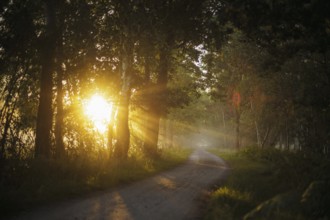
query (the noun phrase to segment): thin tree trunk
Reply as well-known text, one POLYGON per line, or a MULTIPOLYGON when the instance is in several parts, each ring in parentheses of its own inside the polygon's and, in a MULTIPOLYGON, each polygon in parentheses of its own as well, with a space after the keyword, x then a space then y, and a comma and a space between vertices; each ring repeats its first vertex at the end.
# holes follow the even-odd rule
POLYGON ((252 113, 253 111, 254 118, 254 122, 256 131, 257 145, 260 149, 261 147, 260 134, 257 120, 256 115, 254 111, 252 100, 250 100, 250 105, 252 113))
POLYGON ((9 130, 10 126, 13 116, 16 105, 16 101, 15 99, 15 104, 14 102, 11 110, 10 110, 6 116, 4 125, 3 130, 2 137, 0 141, 0 180, 2 175, 2 174, 6 158, 5 154, 6 150, 5 148, 7 139, 7 137, 9 130))
POLYGON ((36 131, 35 150, 35 157, 40 157, 49 158, 51 155, 51 141, 52 119, 53 114, 52 109, 52 93, 53 81, 52 83, 54 68, 54 61, 56 44, 56 40, 55 36, 56 32, 55 2, 52 0, 45 0, 46 15, 47 21, 47 25, 45 33, 45 39, 44 44, 42 50, 42 57, 40 81, 40 93, 38 110, 36 131))
POLYGON ((110 125, 108 126, 107 145, 107 146, 109 154, 109 158, 112 158, 113 152, 113 127, 114 126, 110 125))
POLYGON ((287 142, 285 142, 286 150, 290 150, 289 139, 289 131, 288 126, 286 121, 286 128, 285 129, 286 133, 286 137, 285 141, 287 142))
POLYGON ((240 148, 240 114, 238 109, 236 107, 236 142, 235 147, 236 145, 236 150, 239 150, 240 148))
POLYGON ((225 117, 224 109, 223 108, 221 109, 222 113, 223 128, 224 133, 223 138, 224 143, 224 147, 227 147, 227 131, 225 117))
POLYGON ((270 131, 270 129, 268 125, 265 135, 261 144, 261 148, 264 148, 266 142, 268 138, 270 131))
POLYGON ((173 129, 174 129, 173 125, 173 121, 168 119, 167 122, 167 132, 169 137, 168 138, 168 148, 173 148, 174 144, 173 142, 174 134, 173 129))
POLYGON ((257 144, 258 148, 262 148, 261 145, 260 140, 260 136, 258 124, 256 120, 254 121, 255 123, 256 134, 257 140, 257 144))
MULTIPOLYGON (((7 85, 3 91, 3 93, 4 95, 6 90, 7 92, 7 94, 5 100, 3 104, 3 106, 0 110, 0 121, 2 121, 6 114, 5 113, 10 101, 11 101, 12 97, 12 94, 14 94, 14 91, 16 83, 19 81, 20 76, 18 75, 13 75, 10 80, 7 84, 7 85)), ((16 71, 18 71, 17 69, 16 71)))

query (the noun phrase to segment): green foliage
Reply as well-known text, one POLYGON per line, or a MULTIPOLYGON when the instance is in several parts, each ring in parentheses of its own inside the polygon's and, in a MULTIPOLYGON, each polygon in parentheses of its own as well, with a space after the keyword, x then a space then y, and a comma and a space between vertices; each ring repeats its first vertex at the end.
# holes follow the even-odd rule
MULTIPOLYGON (((254 194, 263 184, 259 181, 272 182, 269 180, 259 178, 264 174, 266 178, 269 178, 266 171, 267 168, 261 163, 255 161, 251 161, 243 157, 239 157, 232 153, 226 153, 226 157, 225 155, 224 158, 229 164, 231 169, 228 179, 225 183, 225 185, 217 190, 212 194, 210 199, 209 208, 206 214, 206 219, 216 219, 220 217, 224 219, 238 219, 251 209, 259 202, 256 201, 262 201, 259 195, 254 194), (218 192, 227 192, 226 194, 218 192)), ((260 188, 261 195, 268 191, 264 189, 262 191, 260 188)))
MULTIPOLYGON (((231 172, 228 179, 223 186, 213 192, 210 198, 209 208, 205 219, 240 219, 248 212, 261 203, 279 194, 293 190, 300 192, 304 191, 309 184, 315 180, 321 180, 328 181, 330 176, 328 170, 330 164, 328 160, 321 159, 319 156, 305 156, 299 153, 289 152, 285 152, 274 149, 268 149, 262 150, 255 148, 247 148, 237 153, 229 153, 217 152, 230 164, 231 172)), ((304 213, 292 213, 277 213, 277 219, 305 219, 304 213)))
POLYGON ((118 161, 114 160, 110 161, 104 158, 92 160, 73 159, 69 160, 35 160, 22 162, 20 166, 16 166, 7 178, 0 183, 0 208, 1 216, 16 214, 20 211, 42 204, 52 202, 66 198, 70 198, 95 191, 108 189, 119 185, 133 182, 148 177, 157 173, 174 167, 184 162, 192 151, 190 149, 179 149, 164 150, 157 160, 141 157, 131 157, 126 161, 118 161))
POLYGON ((237 214, 246 212, 251 206, 249 203, 251 200, 249 193, 242 191, 237 190, 233 188, 229 188, 225 186, 218 189, 211 195, 211 202, 212 206, 217 207, 215 209, 208 213, 206 219, 216 219, 221 216, 222 219, 235 219, 240 217, 237 214))
MULTIPOLYGON (((246 165, 237 171, 251 183, 250 175, 258 179, 259 172, 254 176, 249 170, 258 170, 277 183, 277 179, 288 179, 287 183, 278 181, 279 190, 287 187, 303 189, 313 179, 328 179, 329 163, 322 158, 329 157, 330 104, 329 67, 329 13, 330 4, 327 0, 281 1, 204 0, 200 1, 181 0, 137 1, 58 1, 55 7, 50 7, 57 20, 47 28, 47 16, 43 7, 45 2, 28 0, 14 1, 2 0, 0 6, 0 182, 4 187, 13 186, 9 193, 32 191, 46 197, 47 192, 68 186, 79 188, 100 187, 119 183, 121 176, 130 179, 133 174, 129 167, 135 167, 143 173, 157 167, 157 161, 149 159, 145 165, 138 156, 125 162, 106 161, 110 150, 103 149, 105 137, 95 133, 81 114, 81 100, 95 91, 101 91, 117 105, 122 84, 128 99, 132 95, 130 106, 143 109, 143 114, 157 119, 169 112, 168 118, 178 121, 171 134, 188 128, 195 129, 204 126, 215 128, 222 135, 224 144, 230 146, 236 118, 238 139, 261 147, 276 146, 301 152, 282 152, 267 148, 263 150, 247 149, 237 155, 246 165), (67 159, 63 161, 29 161, 33 156, 38 102, 41 67, 44 52, 56 46, 56 52, 49 62, 55 64, 50 81, 58 82, 50 92, 48 110, 49 127, 54 127, 52 114, 56 115, 60 110, 54 99, 63 99, 63 137, 67 159), (235 93, 240 95, 241 103, 234 108, 235 103, 233 99, 235 93), (63 177, 63 183, 51 187, 51 181, 57 183, 58 177, 63 177), (47 37, 53 34, 53 45, 47 44, 47 37), (63 98, 59 94, 59 83, 63 84, 63 98), (212 102, 208 95, 212 96, 216 101, 212 102), (130 71, 122 72, 127 66, 130 71), (201 87, 208 93, 200 92, 201 87), (29 180, 23 184, 22 179, 29 180), (257 166, 264 163, 263 168, 257 166), (256 164, 250 163, 251 158, 256 164)), ((143 126, 151 128, 148 135, 158 136, 158 123, 153 127, 151 121, 139 116, 143 126)), ((246 191, 230 187, 221 194, 231 194, 231 200, 246 191)), ((141 144, 137 141, 132 143, 131 151, 138 152, 141 144)), ((55 155, 53 138, 50 153, 55 155)), ((13 196, 6 199, 12 201, 21 199, 13 196)))
POLYGON ((261 150, 256 148, 246 148, 239 153, 249 158, 255 160, 267 163, 271 167, 272 171, 278 179, 287 179, 287 185, 293 188, 303 189, 307 187, 313 180, 330 180, 330 175, 327 171, 330 165, 329 160, 325 159, 320 155, 311 153, 307 154, 303 152, 282 151, 277 149, 270 148, 261 150))
POLYGON ((329 13, 330 3, 324 0, 310 1, 259 1, 225 0, 210 5, 214 10, 214 14, 210 27, 216 28, 213 33, 219 32, 227 28, 232 30, 217 39, 226 38, 228 42, 223 42, 220 48, 215 42, 206 42, 207 50, 203 60, 203 68, 207 73, 207 80, 212 89, 211 95, 216 99, 230 103, 234 89, 241 93, 241 105, 239 110, 242 114, 240 118, 242 126, 241 139, 249 144, 254 144, 260 146, 271 146, 280 145, 284 148, 299 148, 306 152, 315 152, 329 157, 329 100, 329 44, 330 40, 329 23, 329 13))
POLYGON ((330 205, 330 194, 328 190, 330 185, 330 181, 313 181, 307 188, 302 195, 301 200, 301 202, 304 208, 304 213, 308 216, 312 218, 316 218, 316 217, 320 218, 326 216, 330 217, 330 211, 328 208, 330 205))

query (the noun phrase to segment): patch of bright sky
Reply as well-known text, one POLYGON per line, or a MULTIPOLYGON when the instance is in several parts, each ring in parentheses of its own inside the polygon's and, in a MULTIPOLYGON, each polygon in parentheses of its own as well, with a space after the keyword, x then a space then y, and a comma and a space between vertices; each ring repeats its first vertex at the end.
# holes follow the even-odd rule
POLYGON ((203 68, 203 64, 202 60, 204 56, 208 53, 207 50, 205 50, 202 44, 199 45, 194 48, 201 53, 200 54, 198 58, 198 61, 193 61, 196 66, 199 67, 199 68, 203 74, 205 74, 208 72, 203 68))

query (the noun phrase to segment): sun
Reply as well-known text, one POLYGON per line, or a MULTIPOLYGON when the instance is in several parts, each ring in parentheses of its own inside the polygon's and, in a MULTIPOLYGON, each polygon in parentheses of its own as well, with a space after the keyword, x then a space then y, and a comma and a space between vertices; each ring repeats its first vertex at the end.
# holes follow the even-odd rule
POLYGON ((84 102, 84 113, 93 124, 96 130, 101 133, 105 133, 106 131, 111 118, 112 104, 106 101, 101 95, 95 94, 89 99, 84 102))

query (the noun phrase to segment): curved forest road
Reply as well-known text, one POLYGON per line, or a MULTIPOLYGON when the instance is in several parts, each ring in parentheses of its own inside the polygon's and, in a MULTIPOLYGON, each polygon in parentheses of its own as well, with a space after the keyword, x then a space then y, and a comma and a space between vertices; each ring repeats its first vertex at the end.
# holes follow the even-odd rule
POLYGON ((74 200, 67 201, 57 205, 45 207, 28 213, 25 213, 13 219, 54 220, 84 220, 95 219, 99 220, 103 219, 126 220, 154 220, 169 219, 173 220, 190 219, 200 219, 200 199, 203 193, 213 184, 220 181, 226 177, 227 169, 225 162, 220 158, 201 149, 197 149, 192 154, 189 159, 185 164, 147 179, 104 192, 104 193, 74 200))

